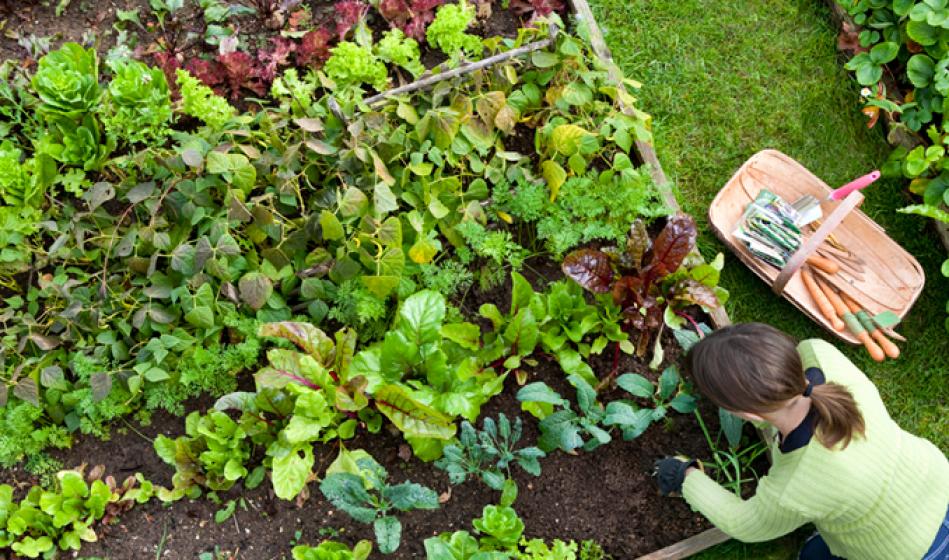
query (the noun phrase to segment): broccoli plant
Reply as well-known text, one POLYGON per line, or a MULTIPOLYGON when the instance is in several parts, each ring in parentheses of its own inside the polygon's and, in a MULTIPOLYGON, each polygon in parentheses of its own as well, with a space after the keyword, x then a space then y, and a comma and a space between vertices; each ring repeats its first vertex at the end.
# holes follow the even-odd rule
POLYGON ((435 463, 436 467, 447 472, 451 484, 460 484, 466 481, 469 476, 478 477, 492 489, 500 491, 504 488, 505 480, 511 478, 511 468, 515 464, 534 476, 540 476, 541 468, 538 460, 546 455, 537 447, 516 448, 522 434, 522 420, 518 416, 512 424, 502 412, 496 422, 491 418, 486 418, 483 423, 483 429, 479 432, 467 420, 462 423, 458 443, 447 446, 444 450, 444 457, 435 463))
POLYGON ((689 413, 696 409, 696 399, 681 388, 680 377, 675 366, 670 366, 663 371, 658 382, 658 386, 639 374, 627 373, 616 378, 616 384, 635 397, 649 400, 652 407, 641 407, 631 400, 621 400, 610 402, 606 408, 606 416, 603 421, 604 425, 619 427, 622 431, 624 440, 629 441, 638 437, 653 423, 665 418, 669 408, 681 413, 689 413))
POLYGON ((399 519, 392 514, 393 510, 404 512, 417 509, 435 510, 439 508, 438 495, 434 490, 409 481, 397 484, 388 484, 388 472, 367 453, 361 450, 350 452, 342 450, 340 456, 328 470, 320 488, 325 497, 357 521, 368 524, 372 523, 379 548, 382 553, 389 554, 397 550, 400 544, 402 527, 399 519))
POLYGON ((517 394, 517 399, 522 402, 522 407, 541 419, 539 426, 542 434, 538 441, 538 447, 545 452, 557 449, 574 454, 578 448, 588 452, 612 440, 609 432, 600 427, 606 415, 603 405, 596 400, 597 395, 595 389, 581 376, 575 374, 568 377, 568 381, 576 388, 579 413, 573 410, 569 401, 543 382, 534 382, 523 387, 517 394))

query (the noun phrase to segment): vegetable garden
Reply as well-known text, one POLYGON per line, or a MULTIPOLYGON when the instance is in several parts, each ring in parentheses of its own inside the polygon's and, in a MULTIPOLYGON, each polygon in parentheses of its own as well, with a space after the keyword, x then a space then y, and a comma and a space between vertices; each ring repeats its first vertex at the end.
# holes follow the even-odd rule
POLYGON ((696 398, 678 368, 681 357, 720 317, 729 292, 718 286, 724 256, 705 261, 696 249, 697 221, 678 210, 660 171, 642 161, 652 139, 650 116, 635 107, 638 84, 596 53, 596 28, 559 0, 391 0, 316 2, 293 0, 132 0, 118 9, 64 0, 1 10, 0 123, 0 381, 0 547, 26 558, 86 557, 267 558, 593 559, 635 558, 703 532, 710 524, 681 501, 659 498, 649 477, 654 458, 674 451, 703 458, 717 478, 739 495, 765 471, 764 445, 735 418, 696 398))

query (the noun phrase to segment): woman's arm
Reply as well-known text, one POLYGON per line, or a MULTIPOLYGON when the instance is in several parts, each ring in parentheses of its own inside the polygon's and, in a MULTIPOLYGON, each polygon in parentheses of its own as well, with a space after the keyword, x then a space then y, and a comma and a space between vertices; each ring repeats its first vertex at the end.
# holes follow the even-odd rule
POLYGON ((702 472, 697 470, 690 470, 686 475, 682 494, 691 507, 705 516, 717 527, 730 536, 744 542, 757 542, 770 540, 786 534, 810 521, 797 512, 781 506, 778 502, 777 496, 770 496, 768 476, 759 480, 758 493, 745 501, 722 487, 702 472))

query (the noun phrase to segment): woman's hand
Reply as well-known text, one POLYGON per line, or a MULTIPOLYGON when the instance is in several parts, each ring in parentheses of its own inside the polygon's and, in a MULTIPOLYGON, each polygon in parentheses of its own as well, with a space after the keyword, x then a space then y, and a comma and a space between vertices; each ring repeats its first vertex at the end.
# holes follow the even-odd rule
POLYGON ((685 457, 677 456, 675 457, 666 457, 655 462, 655 466, 653 475, 656 479, 660 494, 664 496, 669 496, 675 494, 680 494, 685 477, 700 465, 697 461, 685 457))

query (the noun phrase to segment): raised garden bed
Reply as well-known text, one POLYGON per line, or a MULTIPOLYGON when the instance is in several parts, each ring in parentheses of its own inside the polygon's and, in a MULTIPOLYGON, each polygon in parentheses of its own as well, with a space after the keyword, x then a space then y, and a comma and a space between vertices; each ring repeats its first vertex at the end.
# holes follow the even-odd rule
MULTIPOLYGON (((595 540, 616 558, 681 558, 726 539, 680 500, 659 499, 648 476, 654 458, 675 451, 697 456, 708 455, 706 438, 691 416, 670 414, 665 425, 656 425, 632 442, 621 442, 618 433, 607 447, 575 456, 554 451, 542 462, 543 474, 535 479, 515 470, 520 493, 514 507, 526 522, 529 538, 595 540)), ((297 504, 276 499, 269 483, 245 492, 240 485, 217 494, 224 499, 243 499, 233 516, 219 525, 211 519, 221 507, 207 499, 178 501, 166 508, 155 501, 122 514, 118 524, 98 529, 105 536, 100 544, 84 546, 81 553, 133 557, 161 550, 177 557, 193 557, 218 547, 239 558, 269 558, 287 554, 290 542, 314 544, 326 536, 351 544, 359 538, 373 539, 369 526, 354 522, 322 497, 316 481, 310 483, 297 504)), ((438 512, 413 512, 402 516, 403 530, 402 545, 391 558, 421 557, 425 539, 444 531, 471 530, 470 523, 498 494, 473 481, 449 489, 446 474, 414 458, 398 431, 387 423, 380 433, 370 436, 363 430, 345 444, 348 449, 365 448, 388 470, 396 483, 406 478, 436 489, 445 501, 438 512)), ((183 418, 157 413, 150 427, 129 425, 108 442, 83 437, 68 451, 54 453, 68 468, 79 463, 101 464, 117 478, 137 471, 156 484, 171 486, 171 471, 153 452, 151 439, 159 434, 175 437, 184 433, 183 418)), ((679 352, 668 330, 662 339, 665 359, 653 369, 646 367, 644 359, 613 352, 593 353, 588 362, 599 379, 621 372, 637 372, 656 383, 661 366, 674 363, 679 352)), ((481 418, 499 413, 525 417, 525 445, 533 445, 539 434, 535 420, 520 410, 515 396, 519 389, 512 371, 502 392, 482 406, 481 418)), ((556 360, 542 352, 537 353, 538 365, 520 368, 527 382, 544 381, 565 396, 574 393, 556 360)), ((595 53, 606 62, 606 73, 618 89, 623 89, 622 75, 613 63, 586 3, 581 0, 571 7, 586 26, 595 53)), ((678 207, 647 138, 638 137, 632 144, 632 153, 645 163, 660 194, 670 208, 678 207)), ((477 322, 477 307, 470 301, 495 303, 506 313, 512 290, 508 282, 492 289, 473 292, 457 302, 464 318, 477 322)), ((308 134, 307 146, 320 155, 334 140, 322 133, 332 117, 324 114, 322 119, 298 116, 295 123, 308 134)), ((543 273, 531 275, 538 292, 559 276, 557 262, 549 257, 525 263, 543 273)), ((502 136, 507 147, 531 154, 534 142, 531 129, 518 127, 502 136)), ((338 442, 318 446, 313 470, 318 476, 336 457, 338 442)), ((220 293, 240 306, 254 307, 253 285, 242 283, 231 299, 223 285, 220 293)), ((373 181, 384 178, 395 163, 395 158, 372 162, 376 169, 373 181)), ((699 408, 714 434, 717 429, 717 412, 703 405, 699 408)), ((184 411, 209 409, 214 401, 206 398, 188 401, 184 411)), ((5 477, 18 484, 35 481, 20 470, 7 470, 5 477)), ((624 395, 609 384, 598 394, 601 401, 612 401, 624 395)), ((113 207, 109 213, 122 219, 134 211, 134 203, 113 207)), ((728 321, 721 307, 710 308, 711 321, 720 327, 728 321)), ((617 94, 622 111, 634 120, 642 117, 617 94)), ((293 311, 314 313, 309 302, 293 299, 293 311)), ((253 390, 253 378, 243 373, 238 379, 240 390, 253 390)), ((358 120, 349 107, 335 109, 346 119, 358 120)), ((14 396, 30 395, 13 378, 14 396)), ((243 153, 260 159, 258 148, 242 146, 243 153)), ((333 224, 329 218, 321 217, 319 227, 326 233, 333 224)), ((179 152, 178 157, 189 167, 194 154, 179 152)), ((317 275, 320 263, 299 273, 317 275)), ((490 24, 501 30, 512 27, 502 21, 490 24)), ((19 282, 36 283, 33 272, 19 282)), ((694 309, 689 313, 694 321, 704 318, 694 309)), ((299 293, 287 290, 286 298, 299 298, 299 293)), ((650 229, 655 233, 663 224, 660 220, 650 229)), ((529 158, 536 166, 541 154, 529 158)), ((229 334, 232 344, 241 335, 229 334)), ((335 150, 327 160, 336 163, 335 150)), ((482 317, 482 331, 490 330, 482 317)), ((160 207, 168 191, 157 200, 160 207)), ((242 207, 231 207, 240 216, 242 207)))

